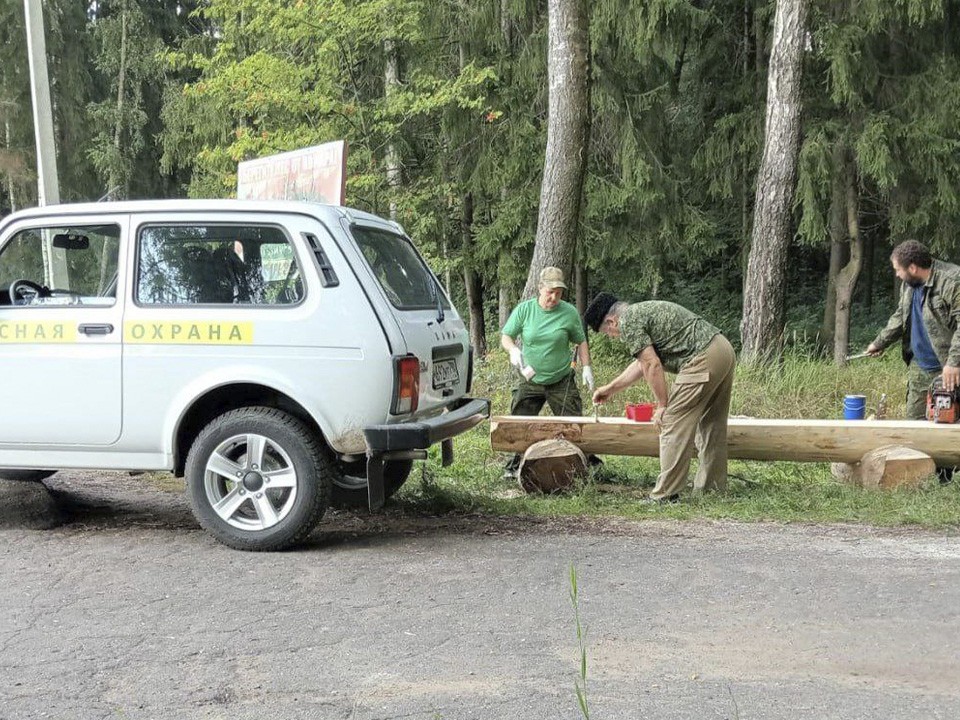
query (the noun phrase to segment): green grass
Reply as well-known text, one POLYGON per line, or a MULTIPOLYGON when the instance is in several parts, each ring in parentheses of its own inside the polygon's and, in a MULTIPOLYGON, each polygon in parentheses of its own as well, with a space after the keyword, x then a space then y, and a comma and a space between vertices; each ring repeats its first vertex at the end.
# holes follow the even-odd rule
MULTIPOLYGON (((695 497, 688 493, 679 504, 649 507, 636 503, 654 484, 658 470, 657 459, 606 455, 604 469, 574 492, 558 496, 522 495, 515 482, 504 481, 501 476, 506 455, 490 450, 489 426, 485 423, 456 440, 456 461, 451 467, 441 469, 436 447, 421 470, 417 469, 396 499, 407 509, 432 513, 457 512, 542 516, 702 519, 870 524, 884 526, 913 525, 931 528, 960 528, 960 482, 941 487, 933 480, 919 490, 873 491, 852 487, 834 480, 827 464, 747 461, 731 461, 728 492, 695 497)), ((894 352, 880 360, 859 360, 843 368, 797 355, 788 355, 778 368, 761 370, 738 367, 731 414, 773 418, 840 418, 843 395, 856 392, 868 396, 868 408, 873 408, 882 393, 888 394, 889 418, 902 417, 905 397, 905 369, 894 352)), ((493 353, 492 359, 478 368, 474 394, 492 399, 494 414, 508 414, 512 378, 503 353, 493 353)), ((626 360, 612 347, 599 346, 595 355, 595 371, 599 384, 615 377, 626 360)), ((605 407, 602 414, 622 416, 624 403, 652 398, 643 383, 621 395, 605 407)), ((585 408, 590 400, 584 392, 585 408)))

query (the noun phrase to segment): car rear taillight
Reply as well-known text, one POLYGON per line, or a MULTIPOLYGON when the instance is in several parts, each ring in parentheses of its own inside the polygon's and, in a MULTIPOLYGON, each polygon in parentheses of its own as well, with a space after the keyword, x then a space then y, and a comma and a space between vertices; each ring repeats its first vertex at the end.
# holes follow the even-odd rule
POLYGON ((417 412, 420 390, 420 364, 417 357, 411 355, 395 358, 395 372, 394 395, 391 411, 393 415, 407 414, 417 412))

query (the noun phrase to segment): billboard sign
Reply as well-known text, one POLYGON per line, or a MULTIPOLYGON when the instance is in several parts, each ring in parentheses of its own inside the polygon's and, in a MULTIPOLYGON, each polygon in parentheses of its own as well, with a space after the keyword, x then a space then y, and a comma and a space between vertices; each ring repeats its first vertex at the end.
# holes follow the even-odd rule
POLYGON ((347 149, 346 142, 342 140, 238 163, 238 177, 237 198, 243 200, 305 200, 337 205, 343 205, 345 201, 345 182, 347 149))

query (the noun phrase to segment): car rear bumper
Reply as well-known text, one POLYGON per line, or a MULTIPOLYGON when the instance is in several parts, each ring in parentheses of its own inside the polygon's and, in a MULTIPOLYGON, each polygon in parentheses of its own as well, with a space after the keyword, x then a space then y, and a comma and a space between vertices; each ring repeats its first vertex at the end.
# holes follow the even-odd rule
POLYGON ((442 443, 442 462, 445 467, 453 462, 452 438, 472 428, 490 416, 490 400, 465 397, 450 405, 443 414, 431 418, 403 423, 376 425, 363 428, 367 447, 367 472, 369 505, 371 510, 379 509, 385 501, 383 477, 383 465, 387 460, 402 459, 421 459, 425 457, 427 448, 437 443, 442 443))

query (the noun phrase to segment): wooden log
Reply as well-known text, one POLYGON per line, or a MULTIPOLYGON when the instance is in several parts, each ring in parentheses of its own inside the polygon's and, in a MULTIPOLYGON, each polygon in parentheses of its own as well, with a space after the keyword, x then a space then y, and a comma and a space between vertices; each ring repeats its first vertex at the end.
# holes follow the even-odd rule
POLYGON ((911 448, 899 446, 889 446, 874 449, 866 453, 856 468, 854 475, 861 487, 873 489, 891 489, 899 487, 915 488, 936 472, 936 463, 929 455, 911 448))
POLYGON ((573 443, 560 439, 548 439, 532 444, 524 453, 518 472, 518 476, 521 487, 528 493, 541 492, 548 493, 561 492, 571 488, 577 480, 587 476, 587 463, 585 455, 573 443))
MULTIPOLYGON (((728 450, 731 458, 738 459, 858 463, 867 451, 889 445, 898 445, 922 451, 934 459, 938 466, 960 466, 960 424, 938 424, 925 421, 760 419, 731 418, 728 425, 728 450)), ((565 417, 541 417, 499 416, 491 419, 491 444, 494 450, 522 452, 536 441, 559 437, 574 443, 585 453, 648 456, 659 455, 659 437, 652 423, 641 423, 622 418, 565 417)))

